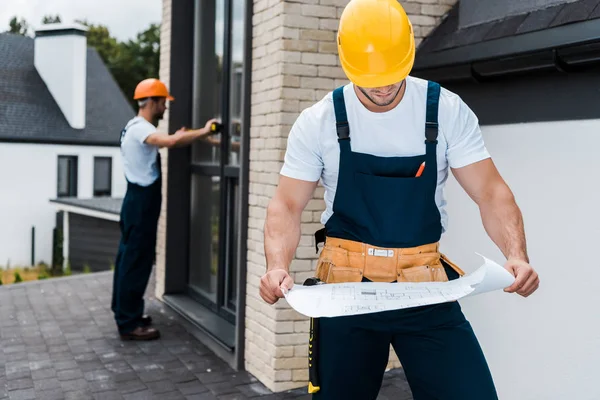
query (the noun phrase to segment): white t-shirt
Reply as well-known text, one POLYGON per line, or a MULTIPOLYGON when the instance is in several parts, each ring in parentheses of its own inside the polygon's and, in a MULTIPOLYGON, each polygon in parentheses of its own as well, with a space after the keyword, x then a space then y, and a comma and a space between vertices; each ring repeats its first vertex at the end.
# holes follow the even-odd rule
POLYGON ((126 126, 125 136, 121 138, 121 151, 126 179, 130 182, 143 186, 148 186, 155 182, 159 175, 157 160, 158 147, 144 143, 145 139, 151 134, 156 132, 156 127, 145 119, 138 116, 129 121, 126 126))
MULTIPOLYGON (((384 113, 375 113, 367 110, 357 97, 352 84, 346 85, 344 89, 344 96, 349 124, 352 151, 383 157, 413 156, 425 154, 425 136, 427 81, 408 76, 405 95, 396 108, 384 113)), ((332 93, 330 93, 319 102, 303 111, 290 131, 284 163, 280 174, 296 179, 315 182, 320 179, 325 189, 325 199, 326 207, 321 218, 322 225, 326 223, 333 213, 332 208, 337 186, 340 152, 335 125, 335 116, 332 93)), ((490 157, 484 143, 476 116, 458 95, 442 88, 440 96, 438 118, 439 127, 437 153, 438 171, 438 183, 435 199, 441 215, 443 230, 447 230, 447 219, 443 189, 448 176, 448 167, 459 168, 490 157)))

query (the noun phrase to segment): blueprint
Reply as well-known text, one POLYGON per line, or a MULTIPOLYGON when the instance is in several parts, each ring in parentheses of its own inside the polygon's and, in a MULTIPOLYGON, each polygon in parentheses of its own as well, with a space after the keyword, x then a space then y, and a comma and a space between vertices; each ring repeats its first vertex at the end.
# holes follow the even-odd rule
POLYGON ((295 285, 289 290, 284 292, 285 297, 292 308, 304 315, 310 317, 330 317, 355 315, 408 308, 447 302, 492 291, 503 289, 511 285, 514 281, 514 277, 500 265, 480 254, 485 263, 472 273, 455 280, 447 282, 421 282, 417 283, 405 282, 382 283, 374 282, 341 283, 337 284, 324 284, 312 286, 295 285))

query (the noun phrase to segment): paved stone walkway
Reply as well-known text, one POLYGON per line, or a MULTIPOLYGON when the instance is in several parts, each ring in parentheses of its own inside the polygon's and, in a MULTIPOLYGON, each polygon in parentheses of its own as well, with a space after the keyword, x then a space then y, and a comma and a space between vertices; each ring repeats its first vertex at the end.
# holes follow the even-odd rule
MULTIPOLYGON (((150 342, 123 342, 118 338, 110 309, 112 273, 108 272, 0 287, 0 400, 123 399, 127 400, 140 399, 207 399, 309 399, 305 388, 283 393, 273 394, 252 376, 245 372, 236 372, 217 357, 186 330, 186 322, 177 314, 152 296, 150 287, 146 308, 163 337, 159 340, 150 342)), ((387 374, 379 400, 408 400, 412 398, 402 371, 393 371, 387 374)))

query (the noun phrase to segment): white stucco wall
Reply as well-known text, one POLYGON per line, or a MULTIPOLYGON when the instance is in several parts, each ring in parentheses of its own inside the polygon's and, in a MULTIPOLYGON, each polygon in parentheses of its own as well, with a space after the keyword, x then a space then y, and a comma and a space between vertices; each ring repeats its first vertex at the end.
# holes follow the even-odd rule
MULTIPOLYGON (((523 213, 531 262, 540 274, 541 288, 529 299, 500 292, 486 294, 462 301, 463 309, 472 323, 487 356, 499 391, 499 398, 505 400, 555 400, 564 399, 593 400, 600 399, 600 387, 597 382, 600 371, 600 318, 597 307, 600 302, 600 262, 592 255, 600 237, 600 212, 597 205, 600 192, 600 159, 597 155, 600 144, 600 120, 589 121, 524 124, 483 128, 485 140, 498 168, 513 190, 523 213)), ((484 231, 477 208, 452 177, 446 191, 449 203, 450 227, 441 247, 444 251, 470 272, 481 263, 475 252, 479 252, 501 263, 505 260, 484 231)))
POLYGON ((35 225, 36 233, 35 262, 43 261, 50 264, 52 256, 52 230, 55 225, 55 207, 48 201, 57 197, 57 167, 59 155, 78 155, 78 198, 90 198, 93 194, 93 161, 95 156, 112 157, 112 197, 122 197, 127 189, 123 173, 119 147, 70 146, 62 145, 18 144, 0 143, 0 181, 2 185, 0 197, 0 266, 6 266, 8 259, 11 265, 29 265, 31 261, 31 227, 35 225))

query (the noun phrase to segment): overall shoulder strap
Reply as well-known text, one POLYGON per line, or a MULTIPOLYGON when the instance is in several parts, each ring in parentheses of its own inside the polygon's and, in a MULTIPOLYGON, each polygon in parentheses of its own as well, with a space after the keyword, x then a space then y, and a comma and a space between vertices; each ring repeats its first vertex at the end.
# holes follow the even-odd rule
POLYGON ((343 91, 345 87, 341 86, 343 87, 339 87, 333 91, 333 99, 336 121, 336 127, 338 139, 349 139, 349 126, 347 116, 345 103, 343 91))
POLYGON ((138 120, 134 120, 132 123, 131 119, 121 131, 120 134, 120 143, 122 143, 125 135, 128 129, 134 125, 142 121, 138 120))
POLYGON ((441 89, 438 83, 429 81, 428 84, 427 98, 426 113, 426 127, 425 131, 426 135, 426 142, 436 142, 438 135, 438 111, 440 91, 441 89))

